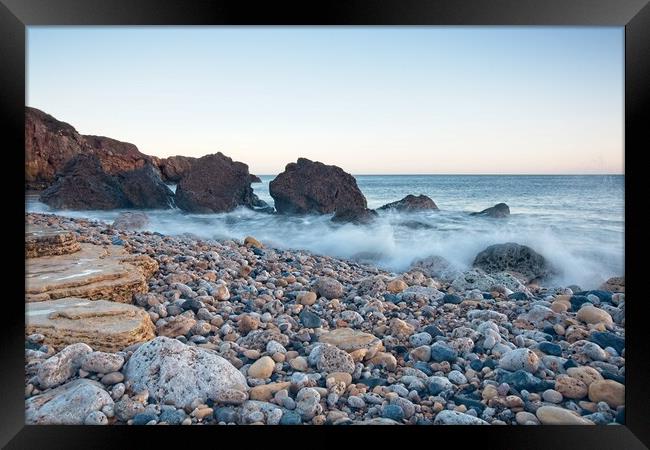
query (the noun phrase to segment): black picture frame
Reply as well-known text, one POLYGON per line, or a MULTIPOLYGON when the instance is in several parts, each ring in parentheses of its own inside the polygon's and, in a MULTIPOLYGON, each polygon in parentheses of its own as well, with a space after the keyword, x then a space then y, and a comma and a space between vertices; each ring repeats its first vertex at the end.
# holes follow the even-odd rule
POLYGON ((178 437, 192 446, 197 438, 210 438, 215 445, 222 445, 225 437, 237 438, 240 445, 297 439, 288 445, 309 445, 329 441, 334 444, 363 431, 364 446, 378 444, 393 436, 410 446, 420 439, 427 445, 441 445, 444 437, 455 449, 471 442, 484 448, 506 448, 529 449, 546 448, 635 449, 650 446, 650 354, 646 340, 648 299, 643 298, 643 251, 645 247, 642 195, 644 166, 641 161, 648 144, 648 116, 650 92, 650 6, 646 0, 380 0, 258 2, 215 0, 0 0, 0 118, 5 129, 1 136, 3 165, 15 180, 6 182, 15 202, 6 203, 4 257, 17 273, 15 278, 5 275, 2 332, 0 445, 13 449, 40 448, 116 448, 121 445, 131 448, 137 435, 149 445, 168 442, 178 437), (24 255, 24 248, 16 237, 24 233, 24 222, 20 223, 20 214, 24 212, 24 199, 17 186, 24 186, 24 132, 26 27, 32 25, 524 25, 625 26, 625 253, 628 302, 626 316, 626 425, 585 427, 566 426, 508 427, 313 427, 113 427, 24 426, 24 307, 19 279, 24 276, 24 267, 17 263, 24 255))

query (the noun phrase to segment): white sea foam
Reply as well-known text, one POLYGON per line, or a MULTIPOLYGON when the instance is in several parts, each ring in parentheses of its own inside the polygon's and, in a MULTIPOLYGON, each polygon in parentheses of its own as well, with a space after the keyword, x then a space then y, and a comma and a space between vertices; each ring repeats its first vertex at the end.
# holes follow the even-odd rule
MULTIPOLYGON (((187 214, 176 209, 161 211, 146 211, 150 218, 148 230, 173 235, 190 234, 205 239, 241 239, 250 235, 273 247, 289 249, 304 249, 317 253, 372 262, 385 269, 396 272, 407 270, 415 259, 438 254, 461 268, 470 268, 477 253, 493 243, 515 242, 530 246, 549 260, 560 274, 552 282, 562 286, 577 284, 586 289, 595 288, 608 277, 622 275, 624 271, 624 233, 622 184, 611 185, 599 183, 594 187, 572 186, 582 179, 559 179, 565 186, 558 192, 549 190, 549 181, 540 182, 536 177, 524 183, 520 177, 510 177, 508 190, 497 183, 493 190, 486 186, 477 189, 475 184, 486 183, 485 179, 468 181, 466 192, 460 192, 456 189, 424 188, 411 180, 391 180, 384 186, 373 186, 358 176, 360 186, 368 198, 369 206, 375 207, 389 200, 397 200, 407 193, 425 193, 434 199, 442 211, 414 213, 381 212, 377 220, 369 225, 335 224, 330 221, 331 215, 293 217, 260 213, 242 208, 227 214, 187 214), (507 220, 468 216, 468 212, 503 200, 510 204, 512 214, 507 220), (562 200, 553 201, 553 193, 562 200), (405 185, 398 190, 398 182, 405 185)), ((87 217, 108 222, 113 221, 120 211, 53 211, 35 199, 27 199, 27 211, 50 212, 73 217, 87 217)), ((259 196, 269 202, 268 177, 262 177, 264 182, 253 185, 259 196)), ((588 179, 588 183, 595 183, 595 179, 588 179)))

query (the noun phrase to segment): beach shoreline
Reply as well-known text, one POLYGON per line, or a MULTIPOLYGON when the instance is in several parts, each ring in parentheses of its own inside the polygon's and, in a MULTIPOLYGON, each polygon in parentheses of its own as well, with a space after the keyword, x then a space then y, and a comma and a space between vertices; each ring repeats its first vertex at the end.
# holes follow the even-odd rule
MULTIPOLYGON (((97 351, 103 344, 99 335, 89 341, 48 343, 47 331, 26 334, 26 414, 31 423, 155 424, 252 424, 453 424, 624 423, 625 342, 624 294, 604 291, 574 292, 566 287, 540 287, 538 282, 527 285, 511 275, 488 274, 475 270, 445 281, 428 275, 425 266, 397 274, 368 265, 304 251, 272 249, 255 239, 219 241, 120 229, 105 223, 50 214, 27 213, 26 229, 65 230, 66 252, 76 240, 85 252, 101 248, 117 261, 144 275, 133 296, 120 303, 150 326, 137 342, 114 351, 97 351), (65 400, 78 395, 88 408, 83 413, 66 410, 65 400), (41 403, 54 395, 60 404, 56 416, 41 403), (157 366, 173 387, 162 386, 157 375, 142 368, 157 366), (89 391, 102 401, 88 401, 89 391)), ((32 319, 29 310, 44 302, 61 302, 59 295, 84 295, 82 282, 30 291, 30 267, 47 267, 47 257, 74 262, 74 250, 69 254, 28 258, 28 328, 32 319)), ((90 301, 111 300, 111 282, 94 280, 106 284, 90 301)), ((88 259, 86 271, 91 270, 96 261, 88 259)))

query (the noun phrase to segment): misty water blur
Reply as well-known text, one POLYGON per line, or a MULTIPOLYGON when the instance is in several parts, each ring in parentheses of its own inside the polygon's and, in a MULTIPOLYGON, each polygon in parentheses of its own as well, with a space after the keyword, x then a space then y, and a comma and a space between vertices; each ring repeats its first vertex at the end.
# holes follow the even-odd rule
MULTIPOLYGON (((150 221, 146 229, 172 235, 188 233, 204 239, 241 239, 250 234, 270 246, 287 249, 305 249, 316 253, 370 262, 393 272, 405 271, 415 259, 433 255, 441 255, 460 268, 470 267, 476 254, 489 245, 506 242, 515 242, 530 246, 547 258, 561 272, 553 282, 558 285, 578 284, 585 288, 594 288, 607 278, 624 274, 624 176, 513 176, 373 175, 359 175, 356 179, 371 209, 402 198, 408 194, 426 194, 435 201, 440 210, 412 213, 381 211, 377 220, 368 225, 336 224, 330 221, 331 215, 285 216, 259 213, 243 208, 225 214, 188 214, 176 209, 147 211, 150 221), (504 219, 468 216, 469 212, 481 210, 503 201, 510 206, 511 217, 504 219)), ((55 211, 38 201, 37 196, 26 196, 26 211, 53 213, 71 217, 81 217, 110 222, 122 211, 55 211)), ((275 176, 260 176, 262 183, 253 184, 256 195, 272 205, 273 201, 268 192, 268 184, 275 176)))

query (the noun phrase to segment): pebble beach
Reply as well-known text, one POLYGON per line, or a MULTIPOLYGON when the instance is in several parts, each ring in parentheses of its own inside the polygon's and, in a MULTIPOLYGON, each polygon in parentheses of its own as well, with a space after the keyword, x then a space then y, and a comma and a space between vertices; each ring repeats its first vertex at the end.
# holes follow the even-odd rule
MULTIPOLYGON (((34 276, 49 277, 47 258, 60 258, 97 249, 111 254, 119 251, 119 264, 130 261, 129 271, 141 273, 141 281, 129 280, 114 289, 118 274, 87 281, 101 294, 84 296, 82 281, 28 289, 25 352, 26 423, 40 424, 145 425, 224 425, 228 424, 311 425, 375 424, 380 425, 527 425, 550 424, 593 425, 625 423, 625 298, 623 277, 612 279, 598 289, 585 291, 578 286, 545 286, 539 282, 527 283, 507 272, 486 273, 478 268, 448 275, 432 261, 421 262, 401 273, 390 272, 365 263, 315 254, 306 250, 274 248, 250 236, 243 240, 210 240, 191 235, 167 235, 104 222, 49 214, 27 213, 26 229, 55 230, 61 236, 46 254, 29 255, 34 276), (74 322, 79 330, 101 316, 69 312, 69 297, 88 299, 78 305, 93 307, 118 308, 140 327, 137 332, 115 330, 120 339, 96 334, 57 334, 34 318, 74 322), (29 308, 51 303, 68 309, 55 313, 49 306, 29 313, 29 308), (120 292, 119 300, 111 301, 112 292, 120 292)), ((99 256, 75 260, 84 270, 83 277, 93 277, 93 265, 112 257, 99 256)), ((80 280, 77 272, 66 277, 80 280)))

